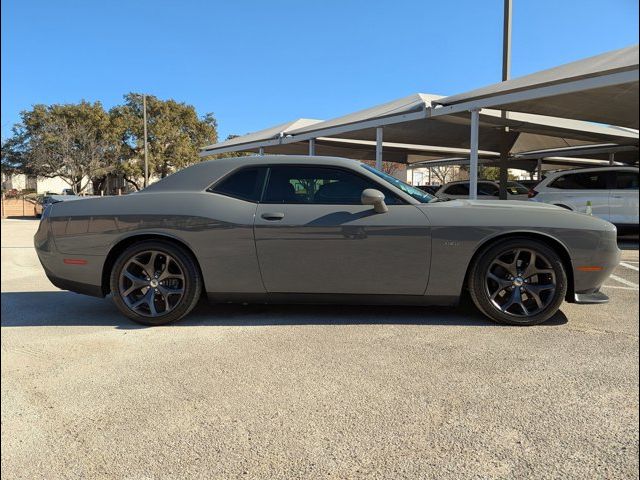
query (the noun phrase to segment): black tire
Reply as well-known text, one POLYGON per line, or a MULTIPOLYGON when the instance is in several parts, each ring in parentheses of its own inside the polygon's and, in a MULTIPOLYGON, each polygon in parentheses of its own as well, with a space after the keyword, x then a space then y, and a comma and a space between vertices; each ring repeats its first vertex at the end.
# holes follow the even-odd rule
MULTIPOLYGON (((187 315, 197 305, 202 289, 202 280, 196 261, 191 254, 184 249, 168 241, 156 240, 148 240, 136 243, 130 246, 119 255, 113 266, 110 277, 110 287, 114 302, 120 311, 133 321, 147 325, 161 325, 176 321, 187 315), (136 281, 145 282, 146 269, 141 266, 140 259, 144 261, 145 255, 149 255, 149 265, 164 267, 168 278, 167 283, 172 282, 176 286, 174 290, 161 286, 155 280, 155 288, 146 285, 138 289, 131 280, 124 280, 124 276, 131 275, 131 267, 140 266, 140 272, 136 272, 136 281), (123 292, 123 281, 130 281, 129 288, 123 292), (148 297, 138 308, 131 308, 143 298, 148 297), (162 311, 156 311, 156 305, 166 308, 162 311), (166 297, 157 288, 169 292, 166 297), (123 296, 130 288, 134 292, 123 296), (182 295, 176 300, 176 295, 182 295), (155 252, 156 256, 150 258, 155 252)), ((147 277, 153 280, 153 274, 147 277)))
POLYGON ((471 268, 468 280, 470 295, 478 309, 485 315, 496 322, 511 325, 535 325, 546 321, 558 311, 566 295, 567 289, 567 277, 563 263, 557 252, 542 242, 522 237, 503 240, 484 248, 480 253, 471 268), (533 267, 529 271, 529 263, 533 258, 533 267), (531 271, 539 272, 530 276, 531 271), (517 272, 515 278, 511 271, 517 272), (554 290, 547 286, 554 285, 554 290))

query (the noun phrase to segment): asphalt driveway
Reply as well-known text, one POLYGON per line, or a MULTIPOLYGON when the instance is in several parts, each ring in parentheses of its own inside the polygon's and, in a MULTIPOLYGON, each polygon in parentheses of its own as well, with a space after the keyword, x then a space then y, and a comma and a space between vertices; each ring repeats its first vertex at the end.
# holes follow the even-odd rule
POLYGON ((497 326, 487 321, 472 308, 438 309, 409 307, 211 306, 202 303, 185 321, 166 327, 142 328, 121 317, 109 299, 101 300, 57 290, 46 280, 31 244, 36 221, 2 220, 2 478, 477 478, 567 477, 576 478, 638 478, 638 244, 627 245, 622 264, 604 289, 612 301, 602 306, 564 305, 553 321, 531 328, 497 326))

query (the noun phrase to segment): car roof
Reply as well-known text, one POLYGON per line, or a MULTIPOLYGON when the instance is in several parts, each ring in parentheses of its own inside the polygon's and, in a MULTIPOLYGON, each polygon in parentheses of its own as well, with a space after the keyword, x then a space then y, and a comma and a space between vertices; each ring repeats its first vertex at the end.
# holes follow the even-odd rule
MULTIPOLYGON (((471 182, 468 180, 458 180, 460 181, 449 182, 441 186, 442 187, 446 187, 451 185, 462 184, 468 184, 471 182)), ((497 184, 497 182, 493 180, 482 179, 478 179, 478 183, 490 183, 497 184)))
POLYGON ((166 177, 160 181, 151 185, 138 193, 169 191, 202 191, 216 181, 230 172, 241 167, 254 166, 281 165, 317 165, 353 168, 362 162, 354 160, 336 157, 320 156, 272 155, 253 155, 241 157, 230 157, 201 162, 179 171, 166 177))
POLYGON ((50 198, 59 201, 67 201, 74 200, 82 198, 82 197, 75 195, 61 195, 55 194, 57 195, 44 195, 44 198, 50 198))
POLYGON ((546 176, 558 176, 566 174, 580 173, 585 172, 615 171, 628 171, 639 172, 638 167, 631 166, 615 165, 609 166, 592 167, 584 168, 579 168, 567 170, 556 170, 552 172, 548 172, 546 176))

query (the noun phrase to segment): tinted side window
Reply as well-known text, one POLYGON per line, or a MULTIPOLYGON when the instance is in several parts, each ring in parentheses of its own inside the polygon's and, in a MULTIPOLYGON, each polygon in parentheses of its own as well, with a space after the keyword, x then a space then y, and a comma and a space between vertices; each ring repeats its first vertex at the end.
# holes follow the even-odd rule
POLYGON ((620 172, 614 172, 615 177, 614 189, 632 190, 639 190, 639 178, 638 174, 633 172, 627 171, 622 171, 620 172))
POLYGON ((395 195, 380 185, 360 176, 345 170, 323 167, 276 166, 271 168, 268 182, 263 199, 263 203, 302 204, 327 204, 360 205, 362 191, 368 188, 374 188, 382 191, 385 196, 385 202, 390 205, 403 203, 395 195))
POLYGON ((478 195, 493 196, 497 196, 499 193, 499 187, 496 185, 489 183, 481 182, 479 183, 478 184, 478 192, 477 190, 478 195))
POLYGON ((209 188, 208 191, 253 202, 258 202, 260 198, 266 172, 266 167, 256 167, 254 168, 245 168, 231 174, 214 186, 209 188))
POLYGON ((469 195, 469 185, 467 184, 454 184, 447 188, 444 193, 450 195, 469 195))
POLYGON ((550 187, 562 189, 607 189, 607 172, 585 172, 581 173, 578 173, 563 175, 551 183, 550 187))

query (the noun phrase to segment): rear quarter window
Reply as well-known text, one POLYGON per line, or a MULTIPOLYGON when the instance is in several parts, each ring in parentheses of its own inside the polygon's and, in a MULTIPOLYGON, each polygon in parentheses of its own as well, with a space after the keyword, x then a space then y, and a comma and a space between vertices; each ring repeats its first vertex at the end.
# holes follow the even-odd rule
POLYGON ((215 193, 252 202, 258 202, 260 199, 266 173, 266 167, 249 167, 233 172, 212 186, 207 189, 208 192, 215 193))

